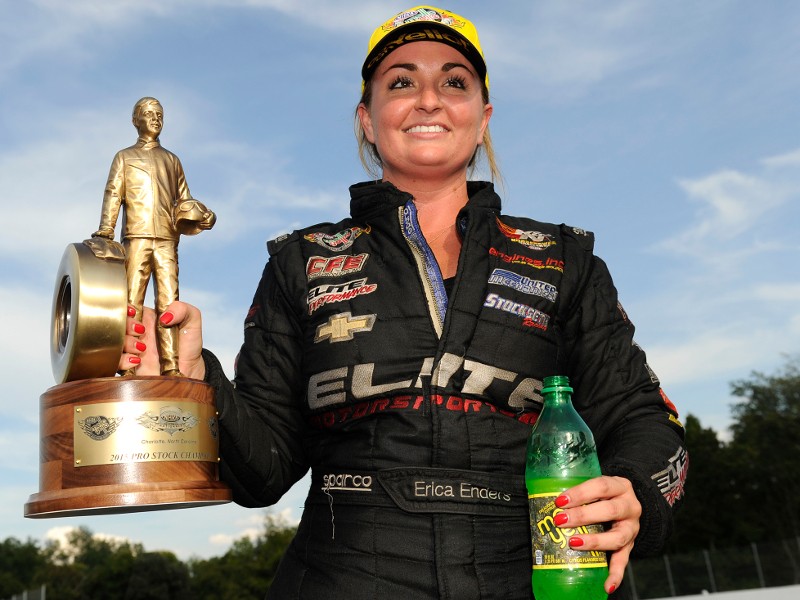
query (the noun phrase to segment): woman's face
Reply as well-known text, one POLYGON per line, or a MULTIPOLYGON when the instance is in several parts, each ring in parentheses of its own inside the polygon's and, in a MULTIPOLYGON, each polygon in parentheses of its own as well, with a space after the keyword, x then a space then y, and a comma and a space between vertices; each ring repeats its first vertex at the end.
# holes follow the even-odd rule
POLYGON ((370 106, 359 105, 358 113, 367 140, 376 145, 383 167, 383 180, 395 182, 410 179, 446 178, 455 175, 466 177, 466 170, 473 155, 482 140, 492 112, 492 105, 483 103, 481 82, 473 66, 461 53, 448 45, 437 42, 414 42, 395 50, 383 60, 368 83, 371 87, 372 96, 370 106))

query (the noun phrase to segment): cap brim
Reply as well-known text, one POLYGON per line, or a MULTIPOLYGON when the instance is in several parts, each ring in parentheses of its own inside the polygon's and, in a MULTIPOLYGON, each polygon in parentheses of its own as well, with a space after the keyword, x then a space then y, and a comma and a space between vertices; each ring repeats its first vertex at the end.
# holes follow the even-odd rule
POLYGON ((420 21, 401 26, 395 29, 382 38, 368 54, 362 67, 362 78, 364 82, 368 81, 374 73, 378 65, 393 51, 406 44, 421 41, 433 41, 447 44, 461 52, 471 62, 482 81, 486 78, 486 66, 482 55, 468 39, 450 27, 433 21, 420 21))

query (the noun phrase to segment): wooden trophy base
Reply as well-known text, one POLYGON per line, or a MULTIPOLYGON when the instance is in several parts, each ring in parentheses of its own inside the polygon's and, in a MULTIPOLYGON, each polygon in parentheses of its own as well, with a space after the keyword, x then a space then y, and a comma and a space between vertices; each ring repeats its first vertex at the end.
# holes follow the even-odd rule
POLYGON ((217 421, 212 388, 204 382, 178 377, 109 377, 69 382, 52 387, 40 396, 40 492, 30 496, 24 508, 24 517, 40 518, 123 513, 214 505, 232 501, 231 491, 218 477, 217 421))

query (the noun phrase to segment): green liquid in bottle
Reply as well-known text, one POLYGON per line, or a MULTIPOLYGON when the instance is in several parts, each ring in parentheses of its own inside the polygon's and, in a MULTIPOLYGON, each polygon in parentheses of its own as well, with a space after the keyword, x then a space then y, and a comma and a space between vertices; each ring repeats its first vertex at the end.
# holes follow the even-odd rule
POLYGON ((545 400, 544 407, 531 432, 527 450, 525 479, 529 497, 533 560, 532 587, 536 600, 605 600, 607 596, 603 586, 608 574, 605 552, 572 550, 567 543, 572 534, 600 532, 603 528, 598 525, 573 529, 556 527, 552 519, 560 510, 555 505, 555 500, 564 490, 601 474, 592 433, 572 406, 570 389, 566 376, 545 377, 543 393, 545 400))

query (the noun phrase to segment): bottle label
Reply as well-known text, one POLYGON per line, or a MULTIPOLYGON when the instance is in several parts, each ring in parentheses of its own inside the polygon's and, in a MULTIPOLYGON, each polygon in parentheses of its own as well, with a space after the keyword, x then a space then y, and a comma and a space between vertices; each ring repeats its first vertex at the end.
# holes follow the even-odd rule
POLYGON ((581 526, 576 528, 561 528, 556 526, 554 522, 555 515, 563 511, 555 505, 555 499, 561 494, 560 493, 529 494, 530 521, 533 557, 533 569, 590 568, 607 567, 606 551, 583 551, 570 548, 568 544, 569 537, 576 534, 586 534, 601 533, 604 528, 600 525, 581 526))

